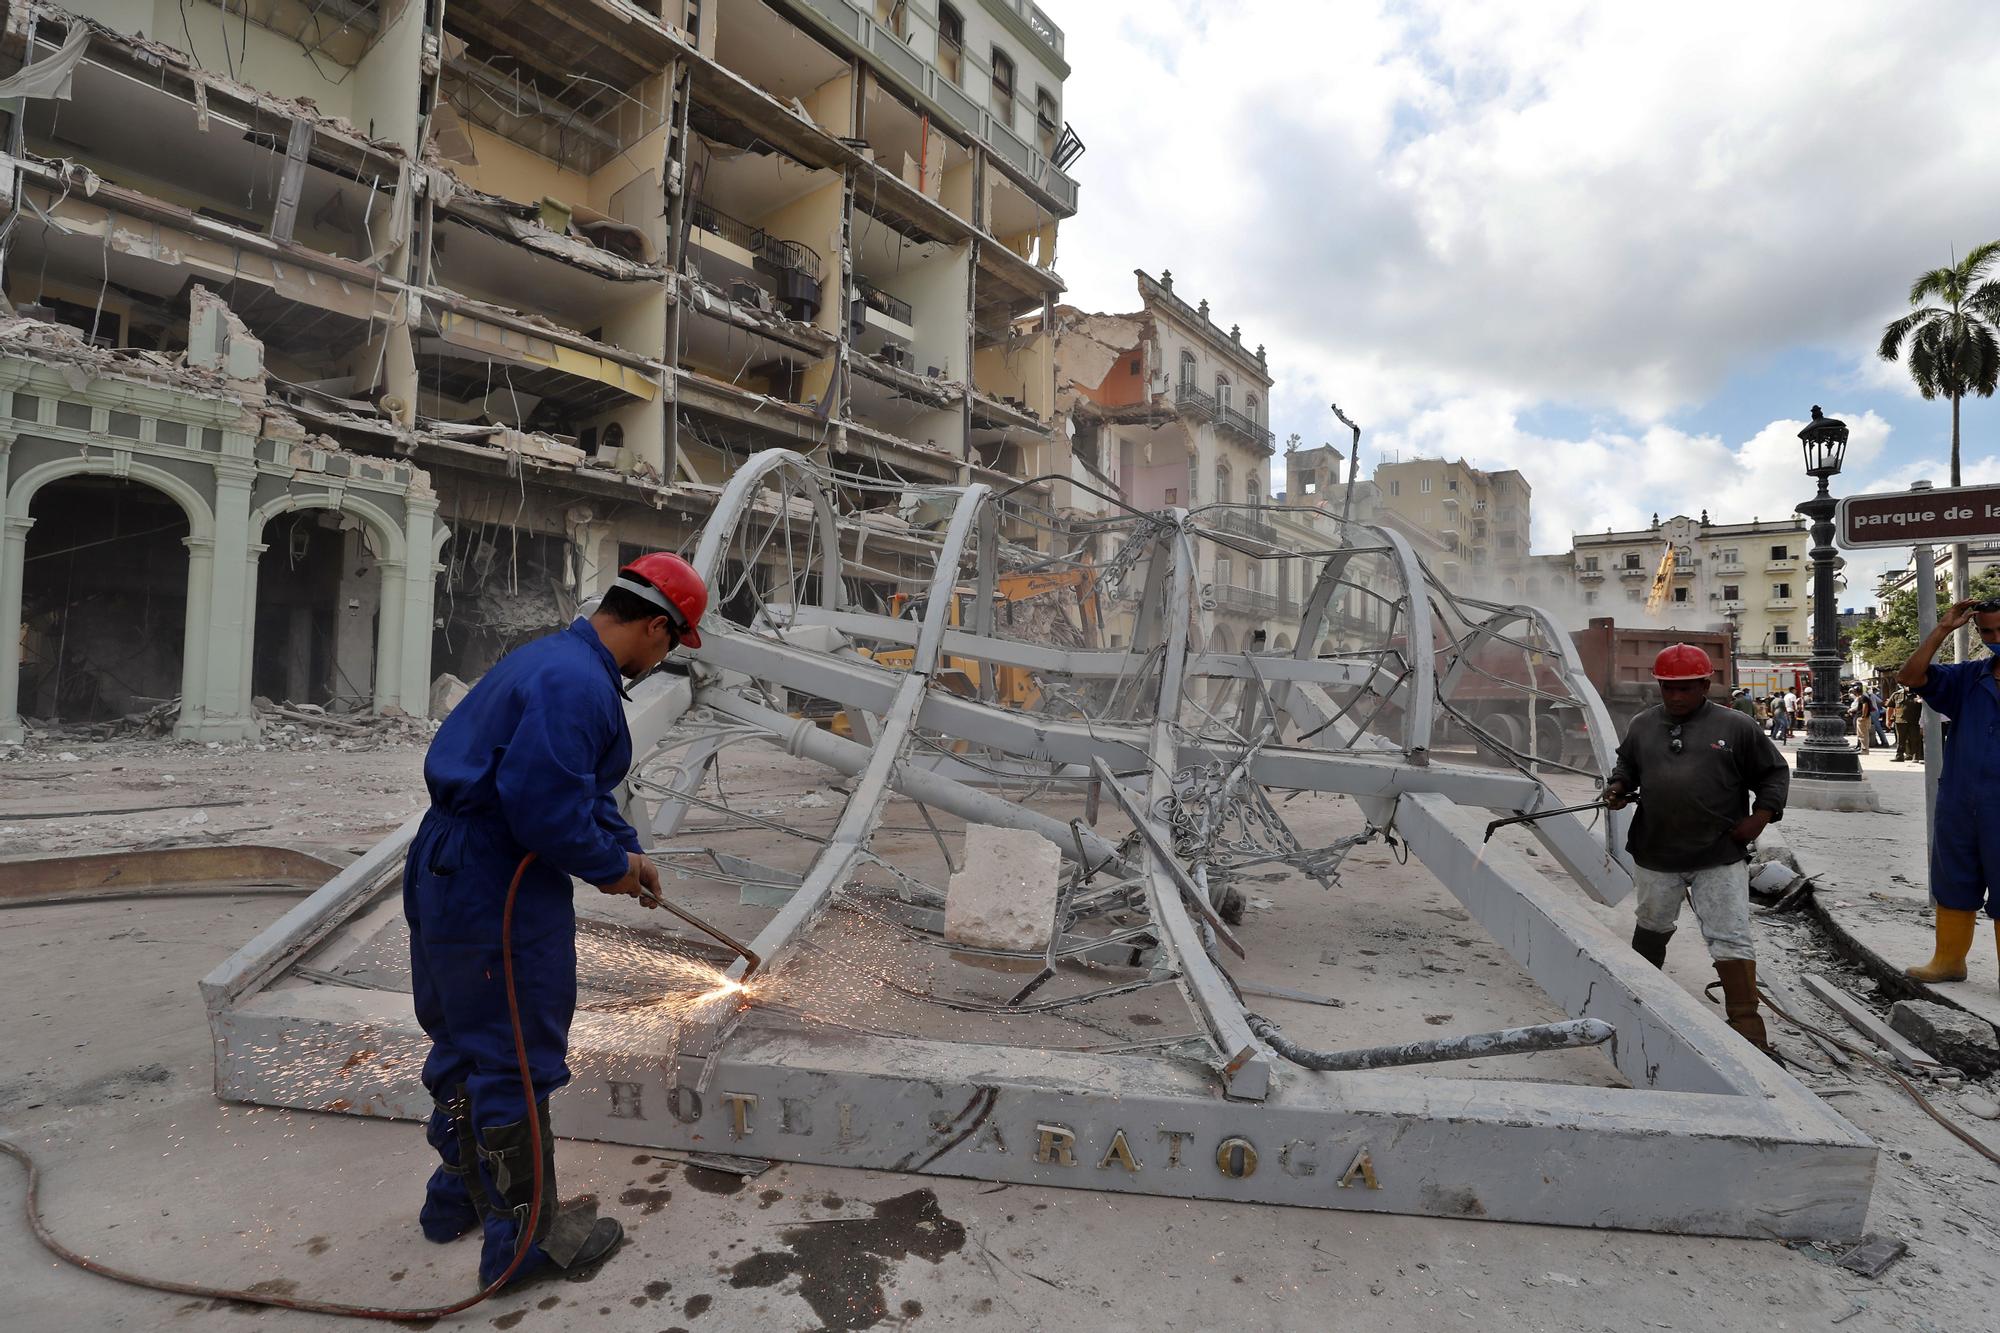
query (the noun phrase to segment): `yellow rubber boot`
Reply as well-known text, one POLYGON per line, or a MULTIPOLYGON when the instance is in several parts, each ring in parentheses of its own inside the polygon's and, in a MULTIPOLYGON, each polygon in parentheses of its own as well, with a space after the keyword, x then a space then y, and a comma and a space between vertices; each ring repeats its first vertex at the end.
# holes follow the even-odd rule
POLYGON ((1963 981, 1967 975, 1966 963, 1976 926, 1977 910, 1961 910, 1937 906, 1935 910, 1935 944, 1933 960, 1924 965, 1905 969, 1905 975, 1914 980, 1929 983, 1963 981))

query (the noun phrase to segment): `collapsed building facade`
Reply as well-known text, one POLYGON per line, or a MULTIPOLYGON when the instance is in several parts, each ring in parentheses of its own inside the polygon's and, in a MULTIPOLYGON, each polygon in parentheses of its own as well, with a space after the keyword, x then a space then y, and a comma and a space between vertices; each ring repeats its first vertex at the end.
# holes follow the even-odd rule
MULTIPOLYGON (((838 475, 849 570, 885 600, 899 581, 926 488, 1036 478, 1000 523, 1026 549, 1051 542, 1021 516, 1065 509, 1066 441, 1052 433, 1053 359, 1021 324, 1052 309, 1056 226, 1076 210, 1077 186, 1061 169, 1082 147, 1061 121, 1062 33, 1026 0, 854 7, 843 0, 416 4, 90 0, 66 8, 14 0, 0 39, 9 122, 3 285, 14 317, 0 333, 0 488, 6 519, 0 619, 28 628, 0 653, 0 738, 19 738, 23 715, 81 719, 178 699, 178 736, 229 740, 255 730, 254 696, 422 714, 435 671, 474 675, 509 646, 559 620, 636 549, 685 547, 741 459, 776 444, 814 455, 838 475)), ((745 551, 717 587, 724 614, 743 614, 761 562, 745 551)))

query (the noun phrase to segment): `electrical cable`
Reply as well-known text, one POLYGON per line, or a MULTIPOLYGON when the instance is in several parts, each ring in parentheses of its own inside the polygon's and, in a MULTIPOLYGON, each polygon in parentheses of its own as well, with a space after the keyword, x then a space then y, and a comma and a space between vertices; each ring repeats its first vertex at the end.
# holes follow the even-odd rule
POLYGON ((1849 1044, 1827 1032, 1794 1016, 1777 1003, 1769 991, 1759 985, 1759 992, 1765 1004, 1782 1019, 1848 1053, 1862 1059, 1894 1080, 1918 1105, 1932 1119, 1991 1163, 2000 1166, 2000 1154, 1946 1118, 1922 1092, 1900 1072, 1868 1051, 1849 1044))
MULTIPOLYGON (((129 1285, 173 1294, 344 1317, 424 1324, 474 1307, 505 1287, 520 1269, 534 1240, 532 1227, 522 1226, 511 1262, 498 1278, 475 1294, 448 1305, 426 1308, 374 1307, 276 1295, 251 1289, 215 1287, 137 1274, 109 1266, 69 1249, 50 1232, 41 1214, 39 1202, 40 1165, 29 1151, 7 1138, 0 1138, 0 1151, 20 1162, 28 1175, 22 1213, 35 1239, 55 1257, 77 1268, 129 1285)), ((526 1050, 515 979, 511 934, 514 909, 520 883, 537 854, 529 851, 518 863, 507 891, 501 925, 502 960, 508 1011, 526 1110, 529 1138, 539 1144, 542 1129, 526 1050)), ((545 1187, 542 1152, 531 1152, 532 1188, 528 1218, 540 1218, 545 1187)))

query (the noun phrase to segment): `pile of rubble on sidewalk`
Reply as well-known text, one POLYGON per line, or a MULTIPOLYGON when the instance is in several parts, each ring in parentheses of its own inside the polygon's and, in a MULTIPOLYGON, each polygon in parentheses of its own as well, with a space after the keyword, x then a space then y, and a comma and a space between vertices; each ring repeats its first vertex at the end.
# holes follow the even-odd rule
MULTIPOLYGON (((206 749, 223 751, 370 750, 408 745, 426 745, 439 727, 435 720, 413 717, 393 705, 372 713, 335 714, 314 703, 275 702, 259 695, 254 702, 260 726, 256 739, 205 742, 206 749)), ((26 739, 17 746, 4 747, 13 753, 58 759, 65 745, 127 741, 150 745, 164 741, 193 747, 205 744, 193 741, 170 742, 182 705, 178 696, 142 711, 82 724, 24 718, 26 739)))

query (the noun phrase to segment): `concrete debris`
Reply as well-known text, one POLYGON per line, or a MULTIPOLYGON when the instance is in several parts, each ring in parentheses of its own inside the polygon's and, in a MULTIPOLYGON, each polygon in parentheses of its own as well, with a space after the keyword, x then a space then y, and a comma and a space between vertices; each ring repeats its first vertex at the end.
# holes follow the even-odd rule
POLYGON ((604 234, 607 220, 570 205, 557 214, 568 218, 568 231, 556 231, 543 224, 551 212, 541 204, 520 203, 470 188, 436 165, 428 168, 433 197, 442 202, 449 217, 466 225, 619 282, 659 281, 666 273, 652 258, 649 246, 637 229, 618 226, 614 243, 633 236, 642 259, 588 239, 593 233, 604 234))
POLYGON ((1055 844, 1037 833, 973 823, 967 826, 962 867, 949 878, 945 918, 945 937, 949 942, 973 947, 1029 952, 1047 949, 1053 927, 1063 857, 1055 844))
POLYGON ((123 32, 87 16, 73 14, 54 5, 41 5, 39 11, 69 25, 82 25, 94 36, 131 51, 141 62, 156 68, 172 68, 191 81, 205 108, 210 98, 219 92, 287 118, 303 118, 312 121, 316 134, 331 135, 374 150, 405 156, 393 140, 370 138, 344 117, 322 112, 313 99, 281 97, 207 68, 177 47, 139 35, 123 32))
POLYGON ((1991 1097, 1969 1093, 1960 1095, 1958 1105, 1969 1114, 1984 1120, 2000 1120, 2000 1102, 1991 1097))
POLYGON ((221 374, 189 364, 184 357, 136 349, 104 348, 93 345, 82 332, 67 325, 25 314, 0 315, 0 352, 71 368, 71 384, 79 390, 93 378, 108 376, 146 381, 235 398, 233 388, 221 374))
POLYGON ((470 693, 470 686, 457 676, 450 673, 442 673, 433 681, 429 696, 429 717, 440 722, 470 693))
POLYGON ((591 455, 562 438, 544 433, 524 431, 505 425, 475 425, 437 422, 428 424, 426 433, 440 439, 480 443, 526 458, 573 467, 585 466, 592 461, 591 455))
POLYGON ((1890 1008, 1889 1022, 1893 1028, 1944 1064, 1960 1069, 1975 1078, 2000 1073, 2000 1038, 1990 1023, 1962 1010, 1926 1001, 1899 1001, 1890 1008))

